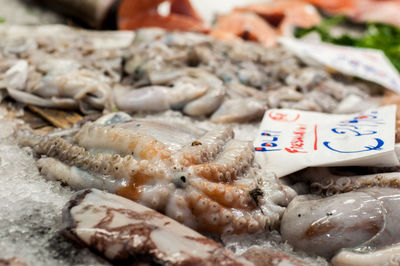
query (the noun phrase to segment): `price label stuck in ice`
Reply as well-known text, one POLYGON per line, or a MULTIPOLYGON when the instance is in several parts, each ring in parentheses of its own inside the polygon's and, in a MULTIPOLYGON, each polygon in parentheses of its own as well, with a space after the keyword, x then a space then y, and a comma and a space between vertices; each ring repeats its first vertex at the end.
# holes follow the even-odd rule
POLYGON ((280 40, 281 44, 304 60, 309 62, 312 61, 348 75, 356 76, 379 84, 400 94, 400 75, 382 51, 374 49, 349 47, 330 44, 317 42, 312 42, 290 38, 281 38, 280 40))
POLYGON ((399 165, 399 161, 396 155, 394 146, 395 142, 395 118, 396 106, 390 105, 357 114, 345 115, 337 115, 287 109, 271 109, 266 112, 254 142, 256 159, 266 170, 274 172, 280 177, 311 166, 392 166, 399 165))

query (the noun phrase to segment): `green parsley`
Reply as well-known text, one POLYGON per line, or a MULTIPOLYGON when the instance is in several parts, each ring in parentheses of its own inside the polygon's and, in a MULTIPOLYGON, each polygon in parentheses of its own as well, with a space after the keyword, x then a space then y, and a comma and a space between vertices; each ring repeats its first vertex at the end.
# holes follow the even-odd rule
POLYGON ((331 43, 341 45, 365 48, 372 48, 382 50, 398 71, 400 72, 400 28, 393 26, 380 23, 371 22, 365 24, 365 30, 363 30, 361 37, 353 37, 346 34, 336 37, 332 36, 330 33, 330 29, 334 26, 343 23, 351 23, 349 20, 342 16, 331 17, 324 20, 321 24, 308 29, 298 28, 295 33, 296 37, 302 37, 311 32, 317 32, 321 37, 322 41, 331 43))

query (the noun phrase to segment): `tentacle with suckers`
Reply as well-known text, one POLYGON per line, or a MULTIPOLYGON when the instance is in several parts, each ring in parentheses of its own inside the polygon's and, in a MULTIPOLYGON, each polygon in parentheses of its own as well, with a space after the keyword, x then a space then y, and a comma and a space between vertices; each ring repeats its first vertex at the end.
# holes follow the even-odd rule
POLYGON ((171 155, 164 144, 158 141, 151 136, 135 131, 133 132, 127 129, 110 126, 105 127, 90 123, 85 125, 74 138, 74 141, 79 145, 89 150, 94 148, 101 151, 104 150, 118 153, 122 155, 128 155, 130 154, 143 159, 167 158, 171 155), (102 139, 101 143, 98 139, 102 139))
POLYGON ((231 128, 222 126, 209 132, 189 125, 171 126, 171 122, 151 121, 133 121, 124 114, 117 113, 100 118, 97 122, 85 124, 74 136, 35 136, 30 138, 28 133, 21 131, 20 145, 32 147, 39 159, 37 163, 42 172, 47 178, 64 182, 75 188, 93 187, 109 191, 151 207, 191 227, 201 231, 216 234, 255 233, 276 228, 287 204, 296 195, 289 187, 285 186, 273 175, 266 174, 254 161, 254 150, 249 142, 235 139, 231 128), (207 211, 201 212, 202 207, 207 211))
POLYGON ((355 176, 343 177, 338 177, 334 179, 330 179, 330 185, 325 185, 315 182, 311 184, 311 188, 315 191, 320 190, 327 195, 332 195, 334 194, 347 192, 361 188, 370 187, 383 187, 400 188, 400 172, 394 172, 390 173, 385 173, 366 175, 355 176))
POLYGON ((235 209, 226 207, 202 194, 195 190, 190 193, 186 194, 186 200, 193 211, 193 213, 198 219, 200 231, 204 228, 214 233, 222 234, 243 233, 253 233, 260 232, 265 230, 266 225, 270 223, 268 216, 264 215, 261 210, 257 208, 235 209))
POLYGON ((225 143, 234 137, 233 131, 231 127, 221 127, 207 133, 203 136, 184 147, 179 151, 172 157, 181 164, 187 166, 194 164, 199 164, 207 162, 214 159, 219 153, 223 150, 225 143))
POLYGON ((34 146, 34 151, 38 154, 44 155, 55 158, 68 165, 75 166, 85 171, 88 171, 104 175, 111 175, 118 178, 133 176, 139 169, 138 163, 133 156, 129 155, 122 157, 118 154, 91 154, 82 147, 68 143, 64 139, 57 137, 48 138, 44 136, 38 144, 34 146))
MULTIPOLYGON (((363 175, 356 175, 350 171, 348 171, 341 173, 334 173, 330 168, 310 168, 291 176, 295 181, 306 182, 310 183, 310 189, 313 194, 320 194, 330 196, 335 194, 347 192, 367 187, 385 187, 400 188, 400 172, 390 172, 378 173, 363 175)), ((393 171, 395 169, 388 169, 393 171)))
POLYGON ((237 179, 237 177, 244 173, 247 168, 249 168, 254 158, 253 148, 251 144, 252 143, 240 141, 232 140, 225 145, 225 148, 218 159, 199 165, 193 166, 192 168, 195 174, 202 177, 215 182, 221 181, 226 182, 230 182, 237 179))

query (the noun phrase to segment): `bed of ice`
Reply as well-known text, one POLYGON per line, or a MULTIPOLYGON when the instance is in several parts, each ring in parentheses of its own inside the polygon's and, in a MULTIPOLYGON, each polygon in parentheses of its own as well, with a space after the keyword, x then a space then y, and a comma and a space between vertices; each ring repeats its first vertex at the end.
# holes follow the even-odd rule
MULTIPOLYGON (((0 111, 0 240, 0 259, 7 259, 15 257, 29 265, 110 265, 92 253, 88 249, 77 246, 61 235, 62 221, 61 223, 62 208, 74 192, 68 188, 55 181, 47 181, 39 174, 30 150, 26 148, 22 149, 18 147, 13 139, 12 134, 15 127, 21 121, 4 118, 4 112, 0 111)), ((238 254, 242 253, 250 246, 254 245, 286 251, 293 254, 289 246, 281 242, 279 234, 275 232, 271 234, 246 237, 226 237, 221 239, 228 249, 238 254)), ((168 111, 162 114, 145 116, 154 119, 194 123, 199 127, 209 130, 216 126, 208 121, 194 121, 187 117, 183 117, 179 112, 168 111)), ((234 126, 237 139, 252 140, 257 130, 257 124, 247 124, 234 126)), ((306 258, 312 265, 327 265, 326 261, 322 259, 306 258)), ((304 260, 304 255, 300 255, 304 260)))
POLYGON ((45 180, 39 175, 35 162, 28 149, 20 149, 13 141, 11 136, 13 129, 17 122, 9 119, 0 118, 0 237, 0 259, 8 259, 15 257, 29 265, 110 265, 86 249, 77 246, 60 234, 61 222, 61 213, 64 205, 73 193, 70 189, 61 186, 59 182, 50 182, 45 180))

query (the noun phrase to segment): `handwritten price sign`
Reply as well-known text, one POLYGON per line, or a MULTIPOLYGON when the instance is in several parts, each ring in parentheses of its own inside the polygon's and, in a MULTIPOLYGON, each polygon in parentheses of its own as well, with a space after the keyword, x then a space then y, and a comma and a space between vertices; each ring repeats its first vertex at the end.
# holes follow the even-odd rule
POLYGON ((310 166, 344 166, 348 165, 355 166, 371 165, 378 166, 394 166, 399 164, 394 148, 395 130, 395 117, 396 107, 392 105, 370 110, 360 114, 344 115, 336 115, 285 109, 274 109, 266 112, 254 144, 255 148, 257 161, 269 171, 273 171, 280 177, 310 166))

